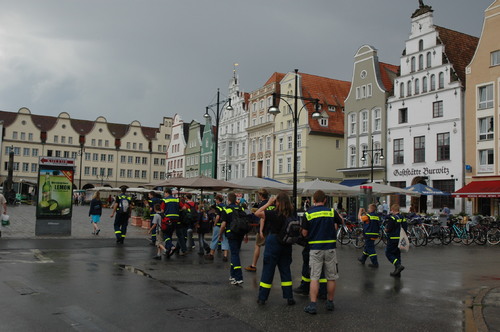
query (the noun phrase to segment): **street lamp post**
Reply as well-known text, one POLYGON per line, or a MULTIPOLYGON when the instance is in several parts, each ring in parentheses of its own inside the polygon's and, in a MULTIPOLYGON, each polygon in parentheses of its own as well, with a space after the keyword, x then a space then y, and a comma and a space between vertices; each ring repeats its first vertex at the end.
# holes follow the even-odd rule
POLYGON ((372 135, 371 140, 371 149, 369 150, 364 150, 361 159, 362 162, 366 161, 366 156, 369 155, 371 159, 371 181, 369 182, 373 183, 374 165, 375 158, 378 156, 379 159, 383 160, 384 158, 383 152, 383 148, 379 148, 375 149, 374 146, 374 140, 372 135))
POLYGON ((294 163, 293 172, 293 185, 292 202, 294 206, 294 210, 297 210, 297 191, 298 171, 297 167, 298 149, 298 128, 300 112, 309 104, 314 103, 315 105, 315 110, 311 117, 314 119, 322 118, 319 109, 319 100, 317 99, 298 96, 298 69, 295 69, 295 90, 294 95, 292 95, 273 93, 273 105, 268 110, 269 113, 275 116, 281 112, 276 105, 276 98, 280 99, 286 103, 293 117, 294 140, 293 149, 294 147, 293 156, 294 163), (298 110, 298 99, 309 102, 307 102, 298 110), (294 107, 292 107, 285 98, 294 98, 294 107))
POLYGON ((231 98, 223 99, 225 100, 220 100, 220 91, 221 90, 217 89, 217 103, 206 106, 206 111, 204 115, 205 118, 209 118, 210 116, 208 112, 210 110, 215 115, 216 119, 215 142, 215 148, 214 161, 213 159, 214 165, 214 171, 213 178, 217 180, 217 174, 218 152, 218 142, 220 118, 220 113, 223 109, 225 104, 228 103, 226 110, 232 110, 231 102, 231 98), (217 105, 216 112, 211 108, 217 105), (219 106, 222 104, 222 107, 219 106))

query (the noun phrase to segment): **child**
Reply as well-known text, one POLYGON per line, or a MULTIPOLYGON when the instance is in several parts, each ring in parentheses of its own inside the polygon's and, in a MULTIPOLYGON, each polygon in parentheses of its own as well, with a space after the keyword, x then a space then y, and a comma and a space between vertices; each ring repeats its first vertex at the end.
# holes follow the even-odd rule
POLYGON ((161 212, 161 208, 160 204, 155 204, 154 207, 155 214, 152 221, 150 229, 148 230, 148 234, 151 234, 154 229, 156 229, 156 234, 157 234, 156 238, 157 254, 152 258, 157 260, 161 260, 161 252, 165 253, 166 251, 165 247, 163 243, 163 233, 161 229, 161 223, 163 214, 161 212))

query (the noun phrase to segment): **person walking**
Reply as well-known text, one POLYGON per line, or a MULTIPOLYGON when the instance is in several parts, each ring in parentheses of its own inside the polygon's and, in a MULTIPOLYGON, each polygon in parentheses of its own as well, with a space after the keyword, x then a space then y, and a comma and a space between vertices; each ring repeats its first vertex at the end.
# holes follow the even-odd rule
POLYGON ((205 240, 205 234, 210 233, 210 222, 209 218, 208 213, 204 205, 199 205, 199 217, 197 222, 195 226, 198 237, 198 242, 199 246, 198 253, 201 256, 210 252, 210 247, 205 240))
POLYGON ((164 245, 167 252, 167 259, 177 250, 173 243, 172 237, 175 230, 179 221, 179 198, 173 196, 171 188, 165 190, 161 209, 168 220, 168 224, 167 230, 164 235, 164 245))
POLYGON ((363 231, 365 239, 365 245, 364 250, 362 256, 357 259, 364 265, 367 259, 370 258, 371 262, 368 266, 374 268, 378 268, 379 266, 376 252, 375 247, 375 240, 377 240, 380 235, 380 215, 376 212, 377 208, 375 204, 369 204, 367 213, 362 207, 359 211, 358 215, 358 219, 362 221, 363 225, 363 231))
POLYGON ((332 208, 326 207, 326 196, 323 191, 319 190, 313 194, 313 206, 304 214, 302 235, 306 237, 310 246, 310 304, 304 308, 305 313, 313 314, 317 314, 317 302, 321 272, 324 270, 325 276, 327 280, 327 297, 326 308, 330 311, 334 310, 334 297, 338 275, 336 251, 336 232, 339 224, 342 224, 342 217, 332 208))
POLYGON ((114 227, 116 239, 116 243, 123 244, 126 236, 127 228, 128 224, 128 220, 130 216, 131 206, 131 202, 132 198, 126 194, 126 187, 122 187, 121 192, 118 196, 113 206, 113 210, 110 217, 112 218, 116 215, 114 223, 114 227))
POLYGON ((241 263, 239 254, 243 240, 248 239, 246 235, 235 234, 235 233, 230 231, 231 223, 233 219, 233 214, 236 209, 241 209, 236 203, 236 195, 233 193, 229 193, 227 198, 228 202, 228 206, 224 208, 221 218, 222 222, 219 237, 219 241, 223 238, 222 234, 226 234, 228 240, 230 251, 231 258, 230 273, 230 283, 233 285, 241 285, 243 282, 243 276, 241 267, 241 263))
POLYGON ((222 195, 218 194, 215 198, 215 204, 214 208, 215 216, 212 231, 212 240, 210 246, 210 250, 209 254, 205 255, 205 259, 210 260, 214 260, 215 252, 218 246, 219 242, 221 242, 221 248, 223 252, 223 261, 227 263, 228 257, 229 244, 225 233, 220 232, 222 221, 221 219, 225 206, 223 203, 223 199, 222 195), (220 240, 219 241, 220 235, 222 235, 220 240))
POLYGON ((161 229, 161 224, 163 216, 161 212, 161 204, 155 204, 153 208, 154 210, 154 216, 151 222, 151 226, 148 231, 149 235, 153 233, 153 229, 155 229, 156 239, 157 254, 152 258, 157 260, 161 260, 161 254, 166 252, 166 249, 164 245, 163 235, 164 235, 161 229))
POLYGON ((406 232, 407 226, 406 220, 400 213, 400 208, 398 204, 393 204, 391 207, 391 213, 388 218, 386 223, 385 230, 387 234, 388 239, 386 249, 386 256, 389 261, 394 265, 395 269, 394 271, 390 273, 390 276, 396 277, 400 277, 402 271, 406 268, 402 265, 401 256, 401 252, 398 247, 400 236, 401 226, 406 232))
MULTIPOLYGON (((148 198, 146 202, 147 202, 149 209, 149 213, 151 224, 152 226, 153 224, 153 220, 155 216, 157 213, 154 208, 157 204, 161 204, 161 200, 154 191, 150 191, 148 194, 148 198)), ((151 227, 150 230, 151 230, 150 235, 151 233, 151 240, 150 244, 155 246, 157 242, 156 235, 157 228, 151 227)))
POLYGON ((89 214, 93 228, 93 230, 92 234, 94 235, 98 235, 100 231, 100 227, 99 229, 98 224, 100 222, 100 218, 102 214, 102 203, 100 197, 100 193, 101 192, 97 191, 93 194, 90 204, 89 214))
POLYGON ((272 197, 254 213, 259 218, 261 223, 259 232, 262 238, 265 238, 265 248, 262 272, 257 303, 263 305, 268 299, 272 285, 274 274, 277 266, 280 273, 283 298, 287 300, 287 305, 294 305, 295 301, 293 297, 292 286, 292 279, 290 266, 292 262, 292 245, 280 243, 278 237, 282 229, 288 218, 292 217, 294 213, 289 196, 285 193, 280 193, 276 198, 272 197), (272 210, 268 210, 272 205, 276 201, 276 208, 272 210))
MULTIPOLYGON (((265 245, 266 240, 259 231, 256 236, 256 240, 254 248, 253 260, 251 265, 246 267, 245 270, 251 272, 256 272, 257 268, 256 266, 260 255, 261 247, 265 245)), ((259 208, 267 204, 269 199, 269 192, 263 188, 258 191, 258 197, 260 202, 257 208, 259 208)), ((268 205, 266 210, 273 210, 275 207, 272 205, 268 205)), ((263 223, 263 220, 255 215, 258 219, 258 223, 259 225, 263 223)), ((259 228, 260 230, 260 225, 259 228)))

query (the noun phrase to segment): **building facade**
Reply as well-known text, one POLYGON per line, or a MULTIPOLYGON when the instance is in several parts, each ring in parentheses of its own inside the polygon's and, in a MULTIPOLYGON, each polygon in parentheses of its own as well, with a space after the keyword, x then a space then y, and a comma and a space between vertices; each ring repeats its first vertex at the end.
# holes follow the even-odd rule
POLYGON ((500 133, 499 129, 500 107, 500 42, 498 36, 500 29, 500 1, 496 0, 486 9, 482 32, 477 49, 472 60, 466 69, 467 90, 466 95, 466 138, 465 144, 466 154, 466 186, 459 197, 465 197, 465 212, 470 214, 477 213, 484 215, 500 215, 500 148, 499 143, 500 133))
POLYGON ((188 139, 185 152, 185 177, 195 177, 200 175, 200 171, 201 165, 200 163, 201 159, 202 134, 204 129, 204 126, 197 122, 193 120, 189 125, 189 132, 188 139))
POLYGON ((372 181, 386 183, 386 162, 385 155, 387 150, 386 146, 387 138, 387 115, 386 111, 387 99, 393 92, 393 82, 399 71, 399 66, 378 62, 377 50, 369 45, 364 45, 358 49, 354 58, 354 65, 351 88, 348 96, 345 101, 345 148, 346 152, 344 168, 338 170, 344 173, 345 183, 359 184, 372 181))
POLYGON ((129 187, 136 187, 155 180, 164 178, 165 160, 165 153, 170 140, 172 120, 166 117, 158 128, 144 127, 137 120, 128 125, 110 123, 102 116, 93 121, 73 119, 65 111, 57 117, 34 115, 28 108, 21 108, 18 113, 8 112, 0 112, 0 118, 4 124, 4 134, 0 159, 2 166, 0 176, 4 181, 7 175, 8 154, 12 148, 14 152, 14 182, 37 182, 38 160, 40 156, 49 156, 75 159, 76 164, 74 182, 75 188, 79 189, 106 185, 114 187, 125 185, 129 187))
POLYGON ((166 178, 175 177, 185 177, 185 158, 186 142, 189 138, 189 124, 185 124, 180 115, 175 113, 172 124, 172 131, 170 143, 167 150, 166 157, 166 178))
MULTIPOLYGON (((391 186, 404 187, 419 183, 431 186, 446 192, 451 193, 462 186, 464 182, 464 125, 465 67, 469 62, 477 44, 477 38, 461 33, 434 25, 432 7, 422 4, 411 17, 411 32, 400 60, 400 76, 396 78, 394 86, 394 95, 388 99, 387 123, 387 178, 391 186)), ((424 196, 414 199, 404 196, 393 196, 391 202, 396 202, 407 209, 412 205, 417 210, 423 212, 437 212, 446 204, 454 214, 462 210, 462 201, 451 196, 424 196)))
POLYGON ((215 168, 214 156, 215 154, 215 133, 216 127, 212 125, 212 118, 208 115, 205 120, 206 120, 203 130, 202 139, 202 143, 200 151, 200 174, 209 177, 213 177, 215 168))
POLYGON ((248 163, 249 167, 248 176, 273 178, 274 174, 274 162, 273 158, 274 150, 274 116, 268 113, 268 109, 272 106, 272 93, 280 93, 280 82, 285 75, 281 73, 274 73, 261 88, 250 93, 249 102, 249 119, 247 131, 248 133, 248 163))

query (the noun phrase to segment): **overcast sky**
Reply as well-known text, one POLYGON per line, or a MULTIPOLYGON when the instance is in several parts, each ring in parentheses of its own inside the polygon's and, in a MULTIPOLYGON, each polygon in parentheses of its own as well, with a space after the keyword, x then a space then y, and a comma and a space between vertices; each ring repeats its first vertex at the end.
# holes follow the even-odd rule
MULTIPOLYGON (((179 113, 185 121, 202 121, 206 106, 214 102, 217 89, 226 97, 234 63, 238 63, 237 71, 241 89, 248 93, 261 87, 273 72, 289 72, 296 68, 305 73, 351 81, 353 57, 360 45, 369 44, 378 49, 380 61, 397 64, 410 30, 410 16, 418 7, 418 0, 111 0, 0 0, 0 110, 16 112, 22 107, 27 107, 35 114, 56 116, 67 111, 72 118, 93 120, 102 115, 110 122, 127 123, 138 120, 145 126, 158 126, 164 117, 179 113)), ((485 10, 494 0, 423 0, 434 8, 434 24, 480 37, 485 10)))

